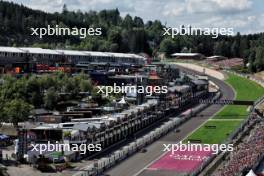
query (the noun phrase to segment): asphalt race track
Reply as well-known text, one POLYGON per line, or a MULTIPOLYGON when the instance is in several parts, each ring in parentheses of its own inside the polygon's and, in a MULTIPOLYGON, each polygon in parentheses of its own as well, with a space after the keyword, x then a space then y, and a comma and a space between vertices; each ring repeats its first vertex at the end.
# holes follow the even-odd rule
MULTIPOLYGON (((204 110, 197 114, 197 115, 186 122, 179 127, 180 131, 176 133, 173 131, 147 147, 147 152, 143 153, 137 153, 128 158, 109 170, 105 173, 106 175, 117 176, 137 176, 135 175, 142 176, 175 176, 175 172, 171 171, 161 171, 146 169, 157 160, 164 153, 163 151, 164 147, 163 144, 167 144, 176 143, 182 140, 190 133, 195 130, 205 122, 223 107, 223 105, 211 105, 204 110)), ((209 79, 219 86, 222 93, 222 99, 233 99, 235 95, 232 88, 228 85, 222 81, 212 77, 209 77, 209 79)), ((197 72, 193 71, 183 68, 181 69, 190 73, 197 74, 197 72)), ((182 174, 176 174, 180 176, 182 174)))

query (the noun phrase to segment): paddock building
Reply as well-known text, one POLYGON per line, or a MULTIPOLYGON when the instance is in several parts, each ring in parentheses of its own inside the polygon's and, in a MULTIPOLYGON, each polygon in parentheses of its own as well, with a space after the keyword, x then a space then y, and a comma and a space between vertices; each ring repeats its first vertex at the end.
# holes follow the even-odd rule
POLYGON ((66 50, 55 50, 39 48, 25 47, 0 47, 0 73, 12 70, 15 72, 30 72, 36 69, 37 64, 41 68, 45 66, 48 67, 52 66, 53 67, 64 67, 65 65, 69 65, 74 66, 78 64, 82 64, 86 65, 92 63, 122 64, 136 65, 145 65, 147 62, 147 58, 136 54, 128 53, 118 53, 106 52, 88 51, 66 50))

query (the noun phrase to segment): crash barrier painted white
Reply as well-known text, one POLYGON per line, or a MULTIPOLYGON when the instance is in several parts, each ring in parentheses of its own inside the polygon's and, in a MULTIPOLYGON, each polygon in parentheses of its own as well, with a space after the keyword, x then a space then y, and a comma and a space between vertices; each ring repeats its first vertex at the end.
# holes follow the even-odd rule
MULTIPOLYGON (((105 157, 98 160, 84 168, 85 171, 77 172, 79 173, 74 174, 74 176, 91 176, 98 175, 108 168, 125 159, 129 156, 133 154, 151 143, 156 140, 163 136, 173 129, 189 119, 191 117, 207 107, 209 105, 203 104, 202 104, 195 107, 182 118, 175 117, 166 122, 159 127, 154 130, 133 142, 132 142, 118 150, 112 153, 109 157, 105 157)), ((220 98, 221 94, 222 93, 218 92, 213 99, 214 100, 220 98)))

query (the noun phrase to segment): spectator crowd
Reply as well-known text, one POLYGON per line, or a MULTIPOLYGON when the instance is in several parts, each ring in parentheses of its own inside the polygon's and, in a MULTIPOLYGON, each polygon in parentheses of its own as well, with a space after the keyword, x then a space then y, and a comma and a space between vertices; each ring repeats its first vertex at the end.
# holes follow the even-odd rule
POLYGON ((256 124, 254 128, 250 133, 247 139, 246 140, 235 147, 233 152, 230 153, 229 157, 221 167, 216 171, 215 176, 225 176, 238 175, 255 167, 258 162, 262 159, 264 152, 264 123, 262 120, 261 122, 256 124))

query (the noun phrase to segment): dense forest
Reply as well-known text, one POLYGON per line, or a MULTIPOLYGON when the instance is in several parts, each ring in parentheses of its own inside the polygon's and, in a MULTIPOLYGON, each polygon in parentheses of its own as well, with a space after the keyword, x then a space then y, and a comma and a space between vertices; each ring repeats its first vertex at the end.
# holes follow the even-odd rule
POLYGON ((236 36, 221 36, 214 40, 211 36, 177 36, 173 39, 167 36, 163 36, 163 29, 164 25, 158 20, 144 22, 140 17, 127 15, 125 17, 121 17, 118 9, 107 10, 103 10, 99 12, 93 11, 85 12, 79 11, 69 11, 65 4, 61 12, 51 13, 35 10, 10 2, 0 1, 0 45, 5 46, 37 46, 45 48, 60 48, 99 51, 126 52, 139 53, 143 52, 156 57, 158 52, 163 52, 169 57, 171 53, 178 52, 199 52, 206 56, 215 55, 222 55, 228 57, 240 57, 244 58, 245 64, 249 63, 249 70, 253 72, 264 70, 264 33, 245 35, 236 34, 236 36), (79 28, 83 27, 87 28, 92 27, 98 27, 102 28, 102 34, 100 37, 96 36, 88 36, 84 39, 81 39, 77 36, 46 36, 41 39, 36 36, 30 36, 31 32, 30 28, 45 27, 48 25, 59 25, 60 27, 79 28))
POLYGON ((33 108, 44 108, 50 110, 54 110, 62 104, 81 100, 81 99, 86 97, 87 100, 92 101, 96 98, 96 102, 100 105, 100 103, 104 104, 110 102, 110 97, 105 98, 101 99, 98 93, 97 87, 93 85, 90 78, 86 75, 82 73, 78 75, 70 76, 64 73, 58 72, 59 73, 45 74, 40 77, 33 75, 26 75, 20 78, 16 78, 10 75, 3 75, 0 77, 2 81, 0 84, 0 122, 13 122, 16 126, 18 122, 23 121, 29 116, 30 112, 33 108), (86 94, 80 94, 80 92, 89 92, 93 99, 88 99, 86 94), (13 118, 6 118, 11 117, 13 118))

